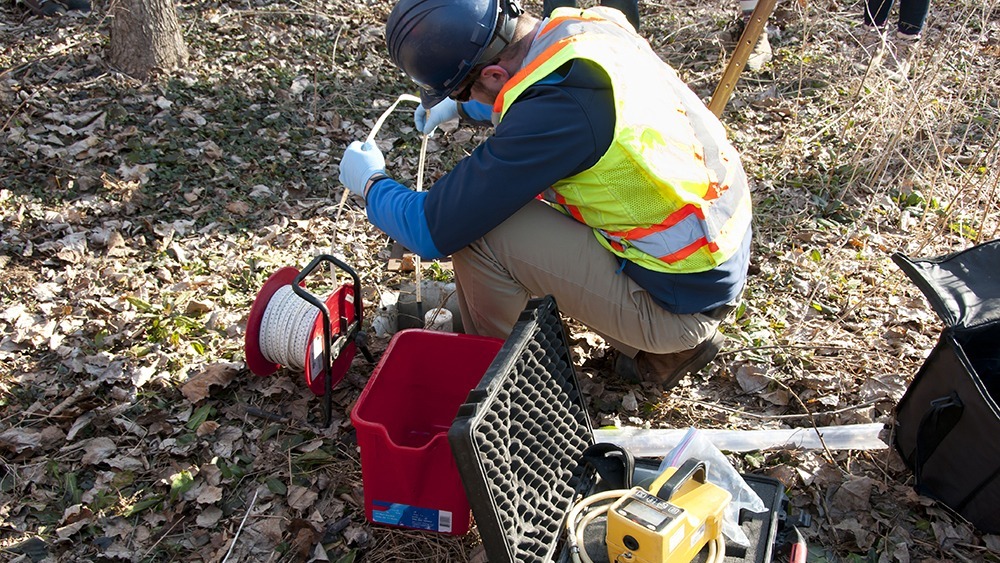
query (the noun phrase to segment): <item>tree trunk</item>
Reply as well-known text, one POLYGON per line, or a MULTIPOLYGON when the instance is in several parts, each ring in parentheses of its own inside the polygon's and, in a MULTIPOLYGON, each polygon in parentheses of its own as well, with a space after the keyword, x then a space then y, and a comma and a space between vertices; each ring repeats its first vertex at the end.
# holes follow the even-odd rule
POLYGON ((109 55, 112 66, 131 76, 142 79, 148 78, 153 72, 171 70, 185 64, 188 59, 188 51, 183 39, 172 0, 117 0, 112 3, 111 15, 109 55))

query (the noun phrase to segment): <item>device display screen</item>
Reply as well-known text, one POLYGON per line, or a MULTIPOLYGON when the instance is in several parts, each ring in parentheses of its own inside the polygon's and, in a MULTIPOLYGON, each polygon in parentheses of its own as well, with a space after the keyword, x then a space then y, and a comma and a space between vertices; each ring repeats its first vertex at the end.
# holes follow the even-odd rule
POLYGON ((624 511, 628 517, 642 524, 651 526, 658 529, 667 521, 672 517, 663 513, 640 501, 632 499, 619 507, 620 510, 624 511))

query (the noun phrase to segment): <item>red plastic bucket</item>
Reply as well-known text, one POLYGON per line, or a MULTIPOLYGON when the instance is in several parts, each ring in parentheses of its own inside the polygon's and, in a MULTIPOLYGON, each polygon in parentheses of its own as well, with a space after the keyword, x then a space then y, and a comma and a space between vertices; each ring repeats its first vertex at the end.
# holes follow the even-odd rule
POLYGON ((374 523, 460 535, 468 531, 470 524, 470 508, 446 434, 467 395, 480 381, 503 344, 500 339, 408 328, 394 335, 351 413, 360 447, 366 518, 374 523))

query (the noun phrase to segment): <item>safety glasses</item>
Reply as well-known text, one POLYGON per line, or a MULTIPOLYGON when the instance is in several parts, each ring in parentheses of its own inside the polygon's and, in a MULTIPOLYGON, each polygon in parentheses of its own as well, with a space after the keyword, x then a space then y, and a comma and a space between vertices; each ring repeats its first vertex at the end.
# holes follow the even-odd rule
POLYGON ((494 65, 499 63, 500 59, 498 58, 487 63, 479 65, 473 68, 465 78, 453 92, 448 96, 453 100, 464 103, 470 100, 472 88, 478 80, 484 68, 488 66, 494 65))
POLYGON ((473 69, 456 90, 449 94, 449 97, 455 101, 464 103, 470 100, 471 96, 471 91, 482 69, 473 69))

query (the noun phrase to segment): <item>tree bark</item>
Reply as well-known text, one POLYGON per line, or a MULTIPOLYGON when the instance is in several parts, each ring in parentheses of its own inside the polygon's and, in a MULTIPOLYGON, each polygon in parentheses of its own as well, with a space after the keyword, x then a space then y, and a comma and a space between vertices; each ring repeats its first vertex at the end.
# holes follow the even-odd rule
POLYGON ((185 64, 188 59, 188 51, 182 36, 174 5, 172 0, 117 0, 112 3, 110 32, 109 59, 112 66, 133 77, 145 79, 155 72, 169 71, 185 64))

